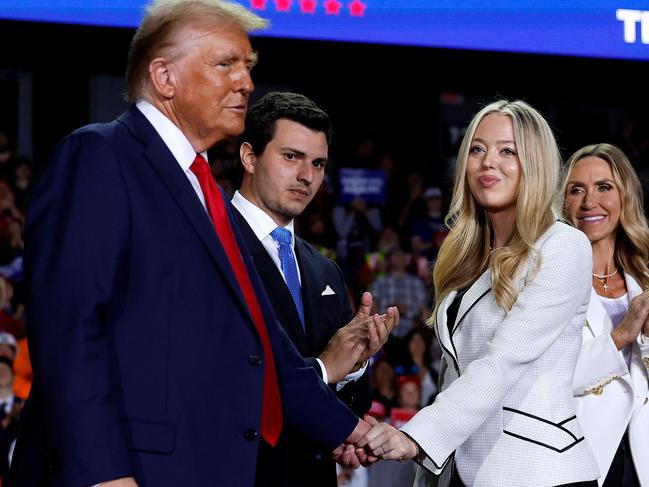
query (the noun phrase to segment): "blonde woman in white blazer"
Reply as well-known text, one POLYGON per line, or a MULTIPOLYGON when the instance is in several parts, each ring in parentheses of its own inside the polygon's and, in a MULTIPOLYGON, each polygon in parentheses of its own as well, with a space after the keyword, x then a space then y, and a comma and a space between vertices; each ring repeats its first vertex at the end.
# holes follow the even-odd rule
POLYGON ((583 231, 591 241, 593 256, 592 287, 586 322, 583 328, 583 344, 573 380, 574 393, 577 401, 577 414, 587 440, 593 449, 601 473, 600 484, 609 487, 649 487, 649 406, 648 395, 649 333, 649 293, 645 291, 649 285, 649 232, 642 204, 642 186, 625 153, 610 144, 595 144, 579 149, 568 161, 564 189, 566 215, 573 225, 583 231))
POLYGON ((598 468, 576 418, 571 382, 581 343, 581 331, 589 299, 592 258, 586 236, 559 221, 559 186, 560 156, 552 131, 539 113, 524 102, 502 100, 487 106, 473 118, 463 140, 457 160, 454 191, 447 223, 451 230, 440 250, 433 273, 437 303, 430 321, 434 325, 443 351, 443 392, 399 431, 385 424, 376 424, 359 443, 371 455, 385 459, 415 459, 419 464, 416 486, 437 485, 495 487, 543 487, 563 485, 597 486, 598 468))

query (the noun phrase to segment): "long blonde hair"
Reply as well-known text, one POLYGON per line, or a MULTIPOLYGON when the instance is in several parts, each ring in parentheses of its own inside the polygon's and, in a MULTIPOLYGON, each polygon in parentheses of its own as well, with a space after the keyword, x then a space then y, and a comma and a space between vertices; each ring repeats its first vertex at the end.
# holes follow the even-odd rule
POLYGON ((649 288, 649 228, 645 214, 643 202, 643 192, 641 183, 627 156, 620 149, 613 145, 605 143, 586 145, 577 151, 566 162, 562 188, 564 216, 568 217, 565 199, 569 177, 576 163, 580 160, 587 157, 594 157, 604 160, 610 165, 615 183, 620 194, 621 204, 620 222, 618 228, 614 257, 616 266, 621 268, 636 279, 644 290, 649 288))
POLYGON ((536 241, 560 216, 559 205, 557 196, 560 171, 560 153, 551 129, 541 114, 528 104, 522 101, 499 100, 483 108, 471 121, 464 136, 457 159, 454 188, 449 212, 445 221, 450 230, 440 249, 433 272, 436 301, 433 313, 428 321, 429 325, 434 322, 440 303, 450 292, 468 287, 491 265, 492 271, 492 286, 498 305, 507 311, 512 307, 518 295, 516 276, 532 254, 536 254, 536 271, 541 262, 534 246, 536 241), (486 210, 477 203, 470 190, 466 176, 467 162, 473 138, 478 125, 488 115, 495 113, 503 114, 510 117, 513 125, 515 141, 521 167, 521 177, 516 205, 514 234, 506 246, 494 252, 490 263, 491 228, 486 210))

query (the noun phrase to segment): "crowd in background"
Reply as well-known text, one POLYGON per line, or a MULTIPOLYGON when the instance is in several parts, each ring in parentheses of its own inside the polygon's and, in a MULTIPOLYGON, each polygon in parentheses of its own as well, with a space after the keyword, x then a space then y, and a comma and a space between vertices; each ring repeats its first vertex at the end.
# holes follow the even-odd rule
POLYGON ((9 462, 17 432, 19 414, 23 404, 29 393, 31 382, 31 370, 25 330, 25 304, 23 284, 23 229, 26 200, 30 185, 32 173, 30 161, 15 155, 11 141, 5 133, 0 132, 0 480, 4 479, 8 472, 9 462))
MULTIPOLYGON (((393 304, 399 308, 401 320, 385 347, 373 360, 371 367, 373 393, 372 416, 398 425, 404 423, 422 407, 432 402, 437 392, 440 352, 432 330, 424 325, 433 305, 431 274, 432 263, 447 231, 444 221, 451 181, 432 181, 421 178, 426 171, 401 172, 389 149, 375 154, 375 142, 370 139, 359 142, 356 153, 347 158, 356 167, 384 170, 386 177, 384 203, 372 205, 360 198, 344 204, 339 202, 336 160, 328 164, 326 178, 313 202, 297 221, 297 232, 308 242, 338 263, 347 281, 351 303, 356 303, 366 289, 372 293, 377 311, 393 304)), ((26 203, 32 177, 32 162, 15 153, 13 142, 5 132, 0 131, 0 479, 6 475, 21 407, 29 392, 31 375, 25 328, 26 303, 23 288, 23 231, 26 203)), ((405 486, 414 476, 414 463, 380 462, 366 471, 340 470, 339 485, 370 487, 405 486)), ((611 135, 611 140, 625 151, 640 176, 646 193, 649 176, 649 136, 637 133, 635 120, 629 119, 623 124, 621 133, 611 135)), ((214 177, 231 196, 240 185, 236 140, 214 150, 211 154, 214 177)))

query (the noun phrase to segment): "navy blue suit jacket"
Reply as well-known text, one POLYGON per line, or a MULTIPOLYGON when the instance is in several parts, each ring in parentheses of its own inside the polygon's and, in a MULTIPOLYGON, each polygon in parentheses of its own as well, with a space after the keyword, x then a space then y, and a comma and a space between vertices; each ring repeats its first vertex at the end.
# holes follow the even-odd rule
MULTIPOLYGON (((76 131, 59 145, 36 186, 28 210, 26 233, 26 258, 29 286, 28 334, 35 378, 14 457, 13 473, 14 485, 79 487, 133 474, 140 486, 253 486, 262 403, 263 359, 262 346, 230 266, 208 216, 178 164, 146 118, 133 106, 115 122, 88 126, 76 131)), ((227 204, 232 223, 263 312, 275 356, 287 426, 298 429, 329 450, 342 442, 355 427, 357 418, 340 403, 312 369, 306 365, 278 325, 227 204)))

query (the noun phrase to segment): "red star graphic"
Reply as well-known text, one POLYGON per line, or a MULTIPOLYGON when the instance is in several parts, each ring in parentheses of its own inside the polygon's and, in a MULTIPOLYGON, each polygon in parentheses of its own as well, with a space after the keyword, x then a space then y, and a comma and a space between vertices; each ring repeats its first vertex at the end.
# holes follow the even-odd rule
POLYGON ((275 0, 276 10, 279 12, 289 12, 291 7, 292 1, 293 0, 275 0))
POLYGON ((314 0, 300 0, 300 4, 301 12, 304 13, 314 14, 317 4, 318 3, 314 0))
POLYGON ((251 8, 255 10, 265 10, 267 0, 251 0, 251 8))
POLYGON ((348 8, 350 11, 350 15, 353 16, 362 17, 364 14, 367 5, 359 0, 353 0, 352 2, 347 4, 348 8))
POLYGON ((326 0, 324 3, 325 8, 326 12, 324 12, 328 15, 338 15, 342 6, 342 3, 336 0, 326 0))

